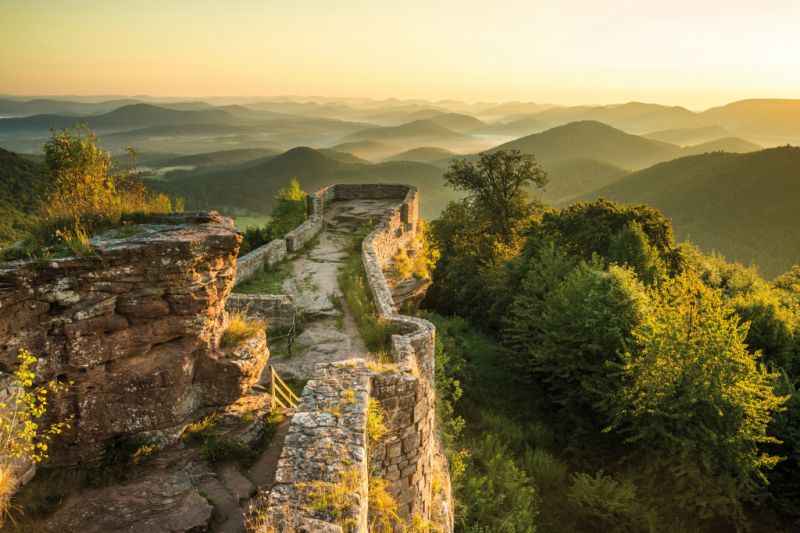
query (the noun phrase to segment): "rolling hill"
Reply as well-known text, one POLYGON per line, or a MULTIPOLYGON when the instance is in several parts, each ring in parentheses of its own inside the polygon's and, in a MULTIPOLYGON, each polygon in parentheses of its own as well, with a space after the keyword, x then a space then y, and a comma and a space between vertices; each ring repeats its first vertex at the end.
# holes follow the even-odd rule
POLYGON ((661 130, 648 133, 642 136, 650 139, 673 144, 685 146, 696 145, 732 135, 729 131, 719 126, 703 126, 692 128, 680 128, 661 130))
POLYGON ((548 175, 548 183, 543 190, 534 190, 533 193, 548 203, 557 206, 565 206, 583 193, 615 182, 628 174, 626 170, 604 162, 589 158, 578 157, 571 159, 563 160, 551 163, 543 167, 548 175))
POLYGON ((345 141, 371 141, 384 142, 416 140, 421 138, 450 139, 458 139, 462 137, 459 133, 453 131, 434 122, 429 119, 420 119, 397 126, 370 128, 355 132, 347 137, 345 141))
POLYGON ((744 154, 710 153, 677 159, 639 171, 583 196, 587 201, 602 197, 625 203, 644 203, 658 208, 671 218, 678 237, 693 241, 706 251, 716 250, 730 260, 757 264, 765 275, 773 277, 800 262, 800 218, 797 214, 797 207, 800 203, 800 147, 779 147, 744 154))
POLYGON ((763 149, 763 147, 759 145, 737 137, 726 137, 706 142, 692 146, 685 147, 683 151, 687 155, 692 155, 710 152, 719 151, 734 153, 744 153, 756 151, 763 149))
POLYGON ((46 177, 42 165, 18 154, 0 148, 0 245, 8 244, 18 238, 24 229, 33 219, 32 215, 35 211, 38 203, 47 183, 46 177))
POLYGON ((177 174, 168 181, 148 181, 149 186, 156 190, 184 198, 189 209, 214 209, 225 210, 231 207, 241 207, 257 213, 268 214, 274 202, 274 196, 279 189, 287 184, 290 177, 297 177, 305 189, 311 191, 331 183, 403 182, 420 186, 424 190, 422 210, 426 217, 436 216, 448 200, 456 197, 455 193, 444 188, 442 178, 443 169, 425 163, 401 161, 371 164, 349 162, 322 151, 306 147, 298 147, 266 160, 256 165, 246 164, 208 171, 184 172, 177 174))
POLYGON ((546 166, 552 163, 573 158, 590 158, 625 169, 640 169, 662 161, 672 159, 681 155, 681 147, 626 133, 605 124, 594 121, 580 121, 561 126, 539 133, 526 136, 498 146, 494 150, 507 149, 517 149, 523 152, 533 154, 539 162, 546 166))
POLYGON ((386 159, 388 161, 412 161, 436 164, 441 166, 446 166, 446 163, 442 165, 442 162, 447 161, 451 158, 458 157, 458 154, 442 148, 434 147, 421 147, 402 152, 386 159))
POLYGON ((250 149, 240 149, 219 151, 204 153, 179 156, 161 161, 161 166, 215 166, 239 164, 278 154, 277 150, 269 148, 254 148, 250 149))
POLYGON ((51 127, 59 128, 72 127, 78 122, 86 122, 92 128, 98 130, 124 130, 160 126, 192 125, 205 124, 230 125, 241 122, 225 111, 215 109, 203 110, 182 110, 170 109, 149 104, 138 103, 123 106, 103 114, 86 117, 65 116, 52 114, 36 115, 28 117, 0 119, 0 131, 5 132, 47 131, 51 127))

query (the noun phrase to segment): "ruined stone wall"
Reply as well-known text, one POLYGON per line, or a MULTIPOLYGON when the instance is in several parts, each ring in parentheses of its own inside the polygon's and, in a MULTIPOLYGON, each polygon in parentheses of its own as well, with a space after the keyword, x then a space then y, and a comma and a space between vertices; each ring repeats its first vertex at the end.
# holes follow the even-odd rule
POLYGON ((295 324, 297 313, 294 302, 289 295, 245 294, 238 294, 232 293, 226 303, 226 310, 231 311, 242 311, 246 315, 265 319, 269 322, 270 328, 275 329, 289 328, 295 324))
POLYGON ((253 250, 247 254, 237 259, 237 270, 235 282, 238 284, 251 278, 264 268, 268 268, 284 259, 287 253, 286 239, 277 239, 253 250))
POLYGON ((263 334, 233 351, 220 348, 220 339, 228 323, 224 307, 234 281, 241 234, 216 213, 189 213, 149 218, 146 223, 119 230, 112 230, 91 239, 91 256, 54 258, 45 262, 21 261, 0 264, 0 372, 6 376, 16 368, 19 349, 27 349, 38 358, 35 370, 38 379, 72 382, 68 391, 51 404, 51 415, 59 419, 74 414, 73 429, 53 443, 50 454, 52 464, 85 464, 98 460, 109 440, 121 434, 145 433, 166 439, 179 433, 183 423, 199 410, 235 401, 256 382, 269 356, 263 334))
MULTIPOLYGON (((303 526, 310 530, 337 530, 331 517, 321 513, 308 513, 307 486, 315 480, 333 483, 347 477, 350 468, 360 472, 369 467, 370 473, 389 481, 388 491, 398 503, 400 517, 409 522, 414 516, 433 521, 444 531, 453 531, 452 499, 449 474, 441 443, 435 428, 435 326, 426 320, 398 315, 383 272, 396 253, 414 238, 418 219, 418 189, 403 185, 337 185, 317 193, 309 204, 309 210, 322 212, 325 202, 334 199, 398 199, 398 204, 389 215, 387 221, 371 233, 362 244, 362 257, 372 295, 380 316, 393 328, 392 357, 397 366, 386 372, 373 371, 361 360, 318 366, 314 379, 306 385, 278 465, 277 484, 270 494, 270 511, 276 515, 286 514, 288 508, 293 517, 314 521, 303 526), (365 447, 361 435, 369 397, 379 401, 388 431, 384 438, 365 447), (350 396, 349 390, 359 391, 343 417, 330 417, 331 405, 341 407, 342 399, 350 396), (439 494, 431 494, 434 471, 441 477, 439 494), (332 447, 346 461, 329 461, 332 447)), ((367 496, 362 482, 351 491, 348 528, 357 531, 368 531, 367 496)))
POLYGON ((239 284, 251 278, 264 268, 267 268, 285 259, 287 255, 298 251, 323 228, 323 210, 324 202, 332 199, 334 195, 334 186, 329 186, 307 196, 307 219, 299 226, 287 234, 285 237, 273 240, 237 259, 237 272, 235 282, 239 284))

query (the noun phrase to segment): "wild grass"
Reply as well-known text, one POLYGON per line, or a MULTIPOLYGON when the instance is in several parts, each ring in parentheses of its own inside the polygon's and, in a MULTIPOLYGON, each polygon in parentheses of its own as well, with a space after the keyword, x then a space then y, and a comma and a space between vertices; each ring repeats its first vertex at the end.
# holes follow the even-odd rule
POLYGON ((2 527, 6 520, 10 518, 10 502, 13 490, 15 489, 18 482, 11 469, 10 465, 0 463, 0 528, 2 527))
POLYGON ((355 501, 354 495, 358 493, 360 481, 360 472, 355 466, 339 473, 336 483, 319 480, 296 484, 297 489, 301 492, 305 505, 309 510, 326 514, 346 531, 355 526, 355 521, 350 515, 350 510, 355 501))
POLYGON ((371 476, 368 483, 369 531, 375 533, 392 533, 397 529, 404 531, 406 530, 398 513, 398 502, 387 492, 388 481, 376 476, 371 476))
POLYGON ((339 272, 338 281, 348 307, 359 329, 360 334, 367 348, 373 353, 390 352, 391 329, 378 315, 369 290, 361 256, 361 243, 363 239, 362 235, 368 234, 369 226, 364 226, 361 230, 357 231, 352 243, 350 254, 339 272))
POLYGON ((201 457, 213 465, 232 462, 244 467, 249 466, 257 457, 260 451, 271 441, 283 419, 282 415, 274 413, 259 436, 256 442, 251 445, 245 444, 229 437, 220 434, 219 427, 219 415, 215 413, 186 426, 181 437, 186 442, 194 446, 199 446, 201 457))
POLYGON ((265 320, 247 317, 242 311, 232 311, 229 316, 228 326, 221 339, 220 343, 222 347, 229 348, 239 346, 245 341, 252 338, 260 332, 267 330, 268 324, 265 320))
POLYGON ((289 263, 285 262, 281 262, 264 269, 251 278, 235 286, 232 292, 243 294, 284 294, 283 283, 291 274, 291 267, 289 263))
POLYGON ((376 399, 370 398, 369 400, 367 418, 367 434, 369 443, 372 445, 379 443, 389 431, 385 424, 385 421, 381 405, 376 399))

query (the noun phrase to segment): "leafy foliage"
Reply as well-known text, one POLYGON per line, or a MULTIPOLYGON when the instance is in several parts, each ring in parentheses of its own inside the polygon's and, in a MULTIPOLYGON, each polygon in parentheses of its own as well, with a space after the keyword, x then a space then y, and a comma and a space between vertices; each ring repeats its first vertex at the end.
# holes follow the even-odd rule
POLYGON ((275 239, 281 238, 306 220, 306 200, 307 194, 301 187, 299 181, 295 178, 291 178, 288 186, 278 190, 274 198, 275 202, 271 215, 271 220, 265 225, 261 227, 248 227, 244 233, 244 239, 240 251, 241 256, 275 239))
POLYGON ((648 473, 669 477, 674 485, 676 504, 704 519, 722 516, 737 522, 742 518, 740 502, 753 496, 766 480, 764 471, 775 466, 780 459, 759 449, 760 444, 777 442, 766 433, 773 414, 783 408, 787 398, 775 395, 774 389, 777 376, 757 364, 758 356, 751 353, 744 342, 746 331, 731 308, 724 305, 720 293, 708 287, 693 275, 682 275, 669 281, 655 294, 653 307, 633 333, 637 345, 635 351, 626 352, 624 369, 631 383, 620 390, 620 405, 615 424, 630 442, 637 443, 637 453, 645 455, 648 473))

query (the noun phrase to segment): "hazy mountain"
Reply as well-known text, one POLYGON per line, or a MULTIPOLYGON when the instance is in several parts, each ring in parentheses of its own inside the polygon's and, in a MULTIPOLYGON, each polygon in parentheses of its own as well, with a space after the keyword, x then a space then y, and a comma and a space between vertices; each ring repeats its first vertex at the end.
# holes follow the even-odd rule
POLYGON ((8 132, 21 131, 47 131, 51 127, 59 128, 72 127, 78 122, 85 122, 94 130, 121 130, 159 126, 190 125, 208 124, 229 125, 239 122, 231 115, 225 111, 213 109, 185 111, 165 108, 149 104, 138 103, 124 106, 103 114, 94 116, 77 118, 73 116, 52 115, 38 115, 22 118, 10 118, 0 120, 0 131, 8 132))
POLYGON ((530 114, 539 113, 548 109, 556 108, 557 106, 545 104, 538 104, 530 102, 507 102, 505 103, 488 106, 476 113, 478 117, 488 119, 498 119, 516 114, 530 114))
POLYGON ((583 106, 564 108, 553 108, 534 115, 536 119, 551 125, 565 124, 569 122, 589 120, 602 122, 623 130, 641 133, 656 130, 671 128, 682 128, 700 125, 705 122, 695 113, 685 108, 677 106, 667 106, 635 102, 630 102, 625 104, 602 106, 583 106))
POLYGON ((643 135, 644 137, 655 140, 683 146, 690 146, 730 136, 730 132, 724 128, 717 126, 703 126, 692 128, 681 128, 661 130, 648 133, 643 135))
POLYGON ((347 141, 376 141, 380 142, 405 141, 423 138, 432 138, 445 140, 450 139, 458 139, 462 137, 461 135, 428 119, 416 120, 399 126, 371 128, 356 132, 347 137, 347 141))
POLYGON ((583 196, 589 200, 603 197, 626 203, 643 203, 659 208, 672 219, 677 234, 696 243, 706 251, 716 250, 730 260, 758 264, 767 276, 772 277, 800 262, 800 218, 797 214, 797 207, 800 203, 800 147, 780 147, 744 154, 734 154, 717 152, 677 159, 634 173, 612 184, 583 196))
POLYGON ((590 158, 622 168, 637 169, 680 156, 681 147, 629 134, 602 123, 593 121, 582 121, 561 126, 539 133, 531 135, 500 145, 494 149, 517 149, 523 152, 533 154, 539 162, 545 165, 564 160, 576 158, 590 158))
POLYGON ((358 164, 371 164, 370 161, 364 159, 347 152, 342 152, 332 149, 318 149, 316 150, 326 156, 343 163, 358 164))
POLYGON ((505 121, 491 124, 475 133, 511 136, 521 136, 528 135, 548 129, 544 122, 532 116, 520 116, 516 115, 514 119, 509 119, 505 121))
POLYGON ((104 113, 125 105, 139 103, 133 99, 120 99, 97 102, 81 102, 39 98, 23 101, 8 99, 0 99, 0 115, 23 117, 41 114, 90 115, 104 113))
POLYGON ((430 121, 443 127, 458 132, 464 132, 472 130, 476 130, 488 126, 485 122, 481 121, 474 117, 469 115, 454 113, 442 113, 434 116, 429 119, 430 121))
POLYGON ((440 166, 442 161, 449 161, 449 158, 458 157, 458 154, 442 148, 434 147, 421 147, 402 152, 387 159, 387 161, 412 161, 436 164, 440 166))
POLYGON ((735 153, 744 153, 756 151, 763 149, 763 147, 759 145, 737 137, 726 137, 691 146, 685 147, 683 151, 685 155, 692 155, 705 153, 709 152, 720 151, 735 153))
POLYGON ((711 108, 701 114, 704 119, 732 130, 740 134, 747 134, 784 139, 800 139, 800 100, 778 99, 752 99, 734 102, 720 107, 711 108))
POLYGON ((291 177, 297 177, 305 189, 311 191, 331 183, 342 182, 356 183, 383 182, 402 182, 420 186, 425 192, 422 199, 424 215, 429 217, 437 214, 448 200, 456 197, 456 193, 443 189, 442 168, 416 162, 391 162, 376 164, 355 163, 341 160, 321 151, 305 147, 297 147, 256 165, 248 164, 206 171, 172 173, 170 181, 149 181, 150 186, 154 189, 185 198, 188 208, 210 208, 224 210, 231 207, 242 207, 254 212, 267 214, 274 202, 274 196, 278 189, 286 185, 291 177))
POLYGON ((393 153, 394 149, 392 146, 374 141, 355 141, 338 144, 330 148, 339 152, 349 153, 354 155, 363 159, 372 160, 381 159, 387 155, 393 153))

